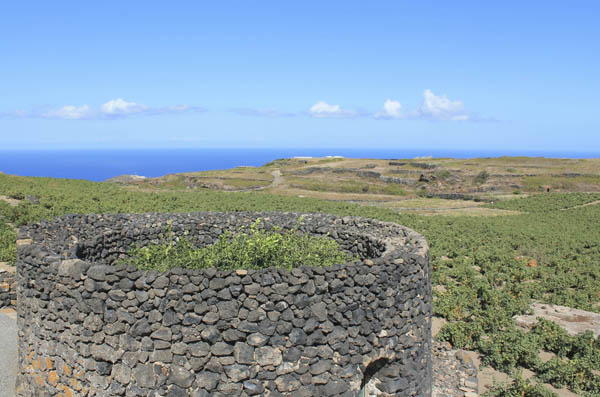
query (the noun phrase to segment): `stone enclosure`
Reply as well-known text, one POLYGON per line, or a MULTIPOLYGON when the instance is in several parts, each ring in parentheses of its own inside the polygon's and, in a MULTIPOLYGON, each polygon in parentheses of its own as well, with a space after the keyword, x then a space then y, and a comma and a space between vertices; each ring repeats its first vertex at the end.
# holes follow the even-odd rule
POLYGON ((298 230, 335 239, 341 247, 361 259, 327 268, 298 267, 291 270, 275 268, 231 271, 174 269, 167 272, 143 271, 115 263, 125 256, 132 244, 144 245, 157 242, 168 227, 178 235, 186 233, 198 247, 211 244, 226 230, 234 232, 260 218, 262 227, 296 227, 300 213, 238 213, 137 214, 133 215, 71 215, 21 228, 18 238, 17 303, 19 338, 19 374, 17 382, 18 395, 111 396, 359 396, 363 388, 367 395, 392 396, 430 396, 431 390, 431 285, 427 242, 420 235, 402 226, 363 218, 312 214, 304 215, 298 230))

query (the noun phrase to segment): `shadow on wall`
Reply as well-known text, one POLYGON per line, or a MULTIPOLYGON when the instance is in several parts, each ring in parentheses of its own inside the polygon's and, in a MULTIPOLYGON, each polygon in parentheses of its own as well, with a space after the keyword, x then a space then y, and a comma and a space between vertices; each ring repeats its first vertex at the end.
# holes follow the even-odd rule
POLYGON ((386 358, 382 358, 375 361, 368 365, 364 373, 364 377, 361 386, 361 392, 360 397, 374 397, 378 396, 381 392, 378 387, 380 383, 379 377, 378 376, 382 369, 389 365, 389 360, 386 358))

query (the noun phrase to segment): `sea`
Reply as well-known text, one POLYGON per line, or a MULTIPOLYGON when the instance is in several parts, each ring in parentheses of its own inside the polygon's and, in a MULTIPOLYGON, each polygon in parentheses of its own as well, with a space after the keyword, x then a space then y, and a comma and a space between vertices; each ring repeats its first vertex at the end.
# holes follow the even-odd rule
POLYGON ((240 166, 261 166, 275 159, 297 157, 310 157, 341 156, 351 158, 395 159, 410 159, 420 157, 445 158, 460 158, 518 156, 561 158, 600 158, 600 152, 560 152, 528 151, 512 151, 436 149, 400 149, 384 148, 380 149, 284 148, 245 149, 237 148, 203 148, 201 149, 131 149, 39 150, 0 150, 0 172, 24 176, 50 177, 102 181, 112 177, 125 174, 155 177, 176 173, 232 168, 240 166))

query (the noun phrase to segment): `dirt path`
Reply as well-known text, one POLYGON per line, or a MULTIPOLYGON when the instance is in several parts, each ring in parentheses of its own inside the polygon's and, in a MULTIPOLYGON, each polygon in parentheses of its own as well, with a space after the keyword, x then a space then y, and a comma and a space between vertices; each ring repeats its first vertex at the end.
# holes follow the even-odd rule
POLYGON ((7 202, 9 205, 14 207, 18 205, 19 204, 21 200, 19 200, 7 197, 7 196, 0 195, 0 200, 3 201, 7 202))
POLYGON ((269 186, 270 187, 276 187, 282 184, 283 182, 283 178, 279 169, 272 171, 271 174, 274 178, 272 182, 269 186))
POLYGON ((15 383, 17 371, 17 328, 14 313, 3 310, 0 313, 0 338, 0 357, 3 357, 0 361, 0 397, 13 397, 15 394, 15 383))
POLYGON ((7 271, 5 272, 15 273, 15 266, 12 266, 10 265, 6 262, 0 262, 0 273, 7 271))
POLYGON ((227 190, 227 192, 246 192, 266 190, 267 189, 276 187, 281 185, 284 181, 282 176, 281 175, 281 171, 277 169, 271 172, 271 174, 274 178, 270 184, 265 186, 251 188, 232 190, 227 190))

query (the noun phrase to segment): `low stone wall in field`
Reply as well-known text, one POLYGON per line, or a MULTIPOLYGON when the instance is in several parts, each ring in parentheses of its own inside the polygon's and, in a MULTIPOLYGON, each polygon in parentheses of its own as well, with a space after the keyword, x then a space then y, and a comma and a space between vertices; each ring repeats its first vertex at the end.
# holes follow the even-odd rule
POLYGON ((144 271, 118 264, 133 244, 144 245, 157 242, 167 230, 190 237, 198 247, 214 243, 224 231, 234 232, 260 218, 264 227, 294 228, 300 215, 292 213, 210 213, 152 214, 67 216, 21 228, 19 235, 17 276, 19 345, 19 374, 17 383, 19 395, 146 396, 357 396, 362 388, 382 396, 428 396, 431 392, 431 285, 427 243, 420 235, 399 225, 360 218, 307 213, 300 223, 300 231, 335 239, 343 249, 354 254, 360 259, 331 267, 224 271, 173 269, 166 272, 144 271))

